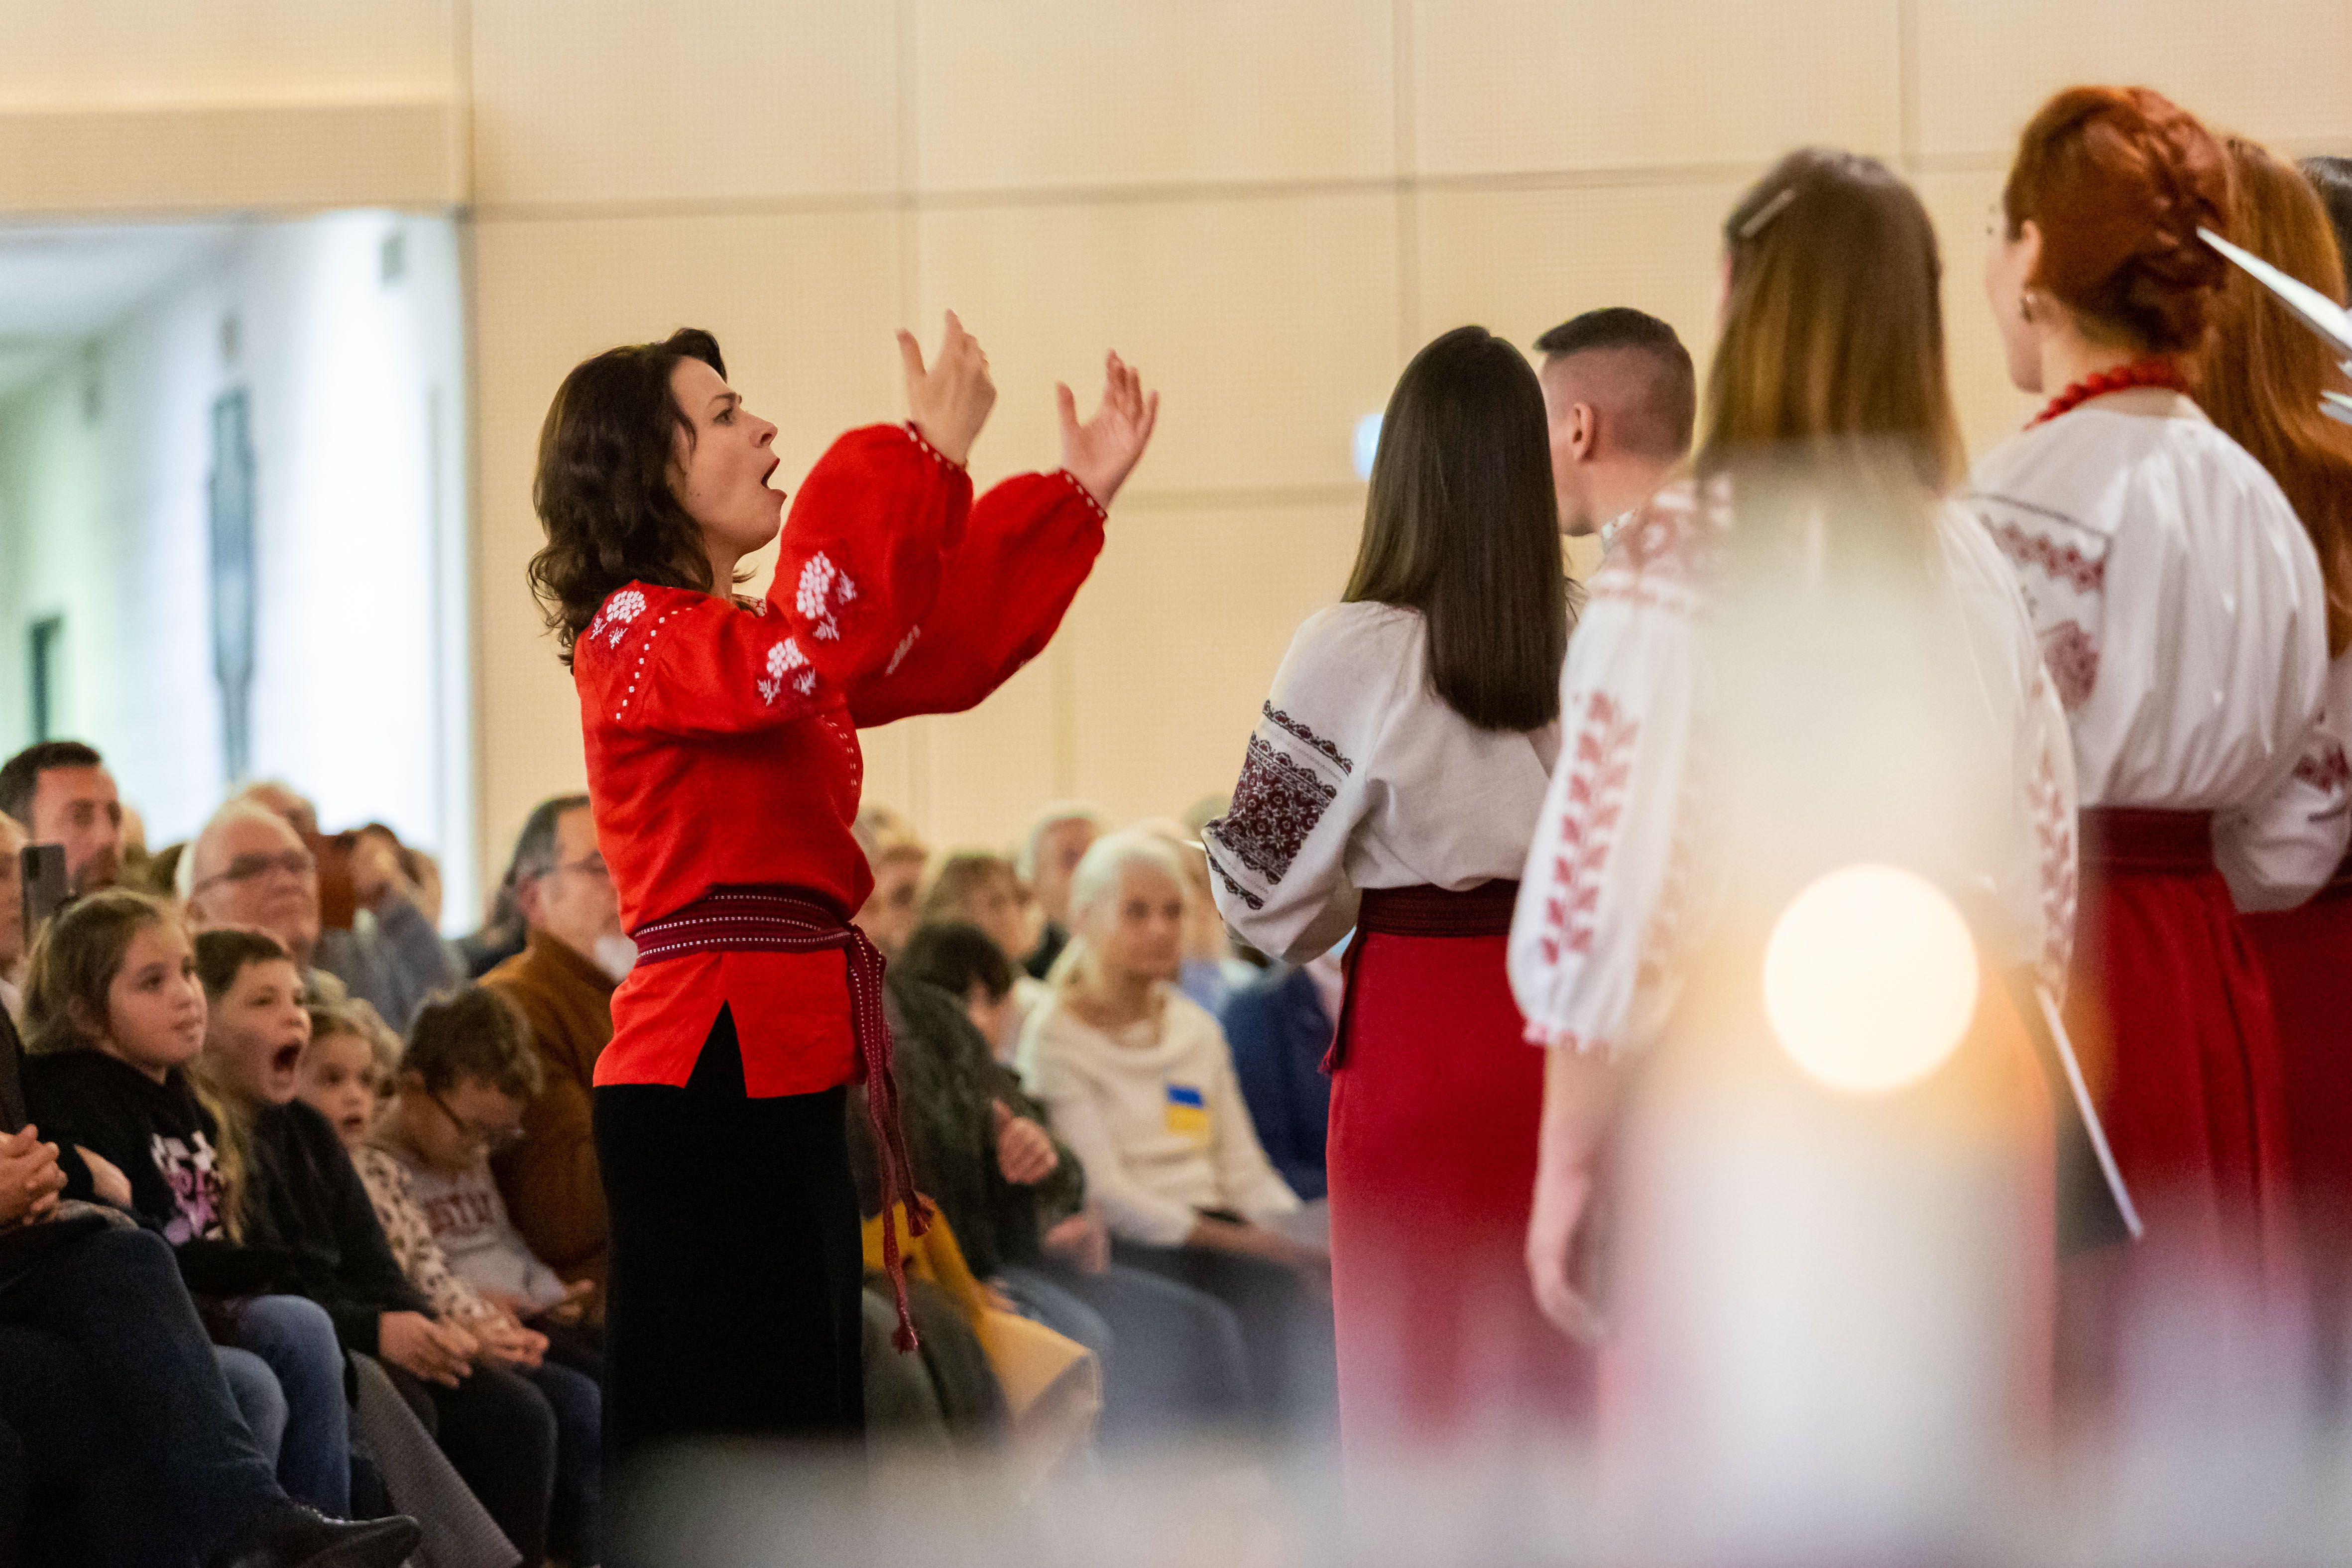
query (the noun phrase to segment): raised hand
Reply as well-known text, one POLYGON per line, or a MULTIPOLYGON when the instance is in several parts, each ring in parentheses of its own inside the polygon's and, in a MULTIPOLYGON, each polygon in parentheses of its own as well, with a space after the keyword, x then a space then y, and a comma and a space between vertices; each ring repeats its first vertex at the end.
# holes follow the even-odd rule
POLYGON ((1105 385, 1099 407, 1083 425, 1077 418, 1074 395, 1066 384, 1057 384, 1056 392, 1062 434, 1063 466, 1084 485, 1097 503, 1107 509, 1145 450, 1156 422, 1160 394, 1144 391, 1139 374, 1113 352, 1107 354, 1105 385))
POLYGON ((985 354, 951 310, 945 314, 945 334, 934 361, 927 367, 919 343, 913 334, 901 329, 897 334, 905 371, 910 419, 930 445, 952 463, 966 463, 971 445, 987 418, 996 397, 985 354))

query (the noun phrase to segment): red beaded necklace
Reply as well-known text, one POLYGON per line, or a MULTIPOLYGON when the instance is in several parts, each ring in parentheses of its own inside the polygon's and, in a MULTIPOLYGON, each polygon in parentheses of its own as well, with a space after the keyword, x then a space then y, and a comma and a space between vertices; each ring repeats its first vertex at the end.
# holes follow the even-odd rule
POLYGON ((2105 372, 2095 373, 2069 385, 2049 402, 2029 424, 2028 429, 2053 419, 2091 399, 2135 387, 2154 386, 2187 393, 2189 389, 2183 373, 2172 359, 2150 358, 2105 372))

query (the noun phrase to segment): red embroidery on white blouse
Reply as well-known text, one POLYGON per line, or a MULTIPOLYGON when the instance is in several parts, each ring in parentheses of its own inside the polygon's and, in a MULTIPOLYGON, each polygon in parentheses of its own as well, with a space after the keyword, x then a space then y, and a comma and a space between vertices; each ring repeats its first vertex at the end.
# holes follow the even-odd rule
MULTIPOLYGON (((1236 880, 1213 854, 1209 858, 1210 865, 1228 891, 1237 897, 1253 910, 1262 910, 1265 902, 1263 898, 1236 880)), ((1212 822, 1204 829, 1204 833, 1213 836, 1223 824, 1212 822)))
POLYGON ((1718 507, 1704 512, 1687 491, 1670 491, 1654 499, 1616 533, 1601 565, 1591 584, 1591 598, 1687 614, 1695 610, 1714 559, 1716 542, 1724 522, 1718 507))
POLYGON ((1344 774, 1352 774, 1352 761, 1340 752, 1336 743, 1317 733, 1310 726, 1284 710, 1274 709, 1269 700, 1262 704, 1262 717, 1334 763, 1344 774))
POLYGON ((853 581, 835 565, 822 550, 811 556, 802 568, 794 605, 802 617, 810 623, 812 636, 821 640, 836 640, 841 634, 835 614, 856 599, 858 592, 853 581))
POLYGON ((2013 521, 2005 521, 1990 526, 1991 536, 2005 556, 2018 566, 2033 568, 2054 581, 2069 584, 2077 592, 2094 594, 2104 591, 2105 554, 2091 555, 2077 547, 2027 530, 2013 521))
POLYGON ((755 679, 755 687, 764 705, 772 707, 787 682, 803 698, 813 692, 818 674, 794 638, 787 637, 772 646, 766 657, 766 676, 755 679))
POLYGON ((2333 739, 2326 739, 2315 752, 2307 752, 2298 762, 2294 771, 2294 779, 2324 793, 2335 793, 2352 784, 2352 761, 2348 761, 2344 748, 2333 739))
POLYGON ((1582 954, 1591 952, 1602 873, 1618 833, 1633 752, 1641 722, 1624 712, 1606 692, 1594 692, 1590 698, 1570 763, 1566 811, 1544 910, 1545 928, 1539 947, 1547 963, 1556 963, 1566 954, 1582 954))
POLYGON ((2095 636, 2079 622, 2064 619, 2042 631, 2040 638, 2044 664, 2057 689, 2063 706, 2071 712, 2087 700, 2095 687, 2101 658, 2095 636))
POLYGON ((1336 787, 1260 736, 1250 737, 1244 763, 1228 815, 1208 828, 1240 864, 1264 877, 1268 883, 1277 885, 1338 794, 1336 787))
POLYGON ((1685 783, 1678 801, 1675 830, 1660 893, 1647 926, 1636 974, 1636 986, 1648 990, 1664 984, 1685 946, 1687 932, 1699 922, 1701 907, 1712 893, 1701 894, 1706 861, 1702 837, 1706 809, 1702 794, 1706 767, 1696 744, 1685 763, 1685 783))
MULTIPOLYGON (((2058 784, 2054 762, 2046 749, 2038 758, 2028 789, 2028 800, 2040 852, 2040 885, 2042 928, 2040 965, 2041 979, 2058 994, 2070 963, 2078 899, 2078 875, 2074 815, 2058 784)), ((2039 702, 2043 689, 2037 674, 2032 700, 2039 702)))

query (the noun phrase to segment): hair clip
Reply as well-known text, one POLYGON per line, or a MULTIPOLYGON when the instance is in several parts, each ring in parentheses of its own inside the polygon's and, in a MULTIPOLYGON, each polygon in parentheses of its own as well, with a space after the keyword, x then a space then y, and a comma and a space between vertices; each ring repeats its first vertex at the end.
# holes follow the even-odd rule
POLYGON ((1781 189, 1740 226, 1738 234, 1742 241, 1751 240, 1792 203, 1797 195, 1797 187, 1792 184, 1781 189))

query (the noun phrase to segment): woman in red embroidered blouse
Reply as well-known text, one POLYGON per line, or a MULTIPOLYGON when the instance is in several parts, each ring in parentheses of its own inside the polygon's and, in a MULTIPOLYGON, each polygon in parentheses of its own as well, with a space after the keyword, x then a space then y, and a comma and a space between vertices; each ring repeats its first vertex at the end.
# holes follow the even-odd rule
MULTIPOLYGON (((852 833, 863 773, 856 728, 974 706, 1045 647, 1100 550, 1106 507, 1149 442, 1157 401, 1114 353, 1100 409, 1084 424, 1061 387, 1064 468, 1011 479, 976 500, 962 463, 995 397, 984 354, 952 316, 935 364, 901 332, 911 420, 845 434, 809 473, 784 531, 773 584, 761 602, 732 596, 741 560, 776 537, 784 496, 772 487, 774 427, 745 410, 710 334, 696 331, 595 356, 566 377, 543 428, 534 498, 549 539, 530 575, 576 681, 596 829, 640 963, 614 997, 614 1036, 596 1064, 596 1136, 613 1230, 606 1410, 611 1445, 622 1458, 651 1439, 719 1433, 855 1434, 862 1426, 860 1234, 845 1149, 845 1086, 863 1078, 884 1149, 900 1150, 876 952, 849 921, 872 882, 852 833)), ((902 1154, 884 1173, 906 1192, 902 1154)))

